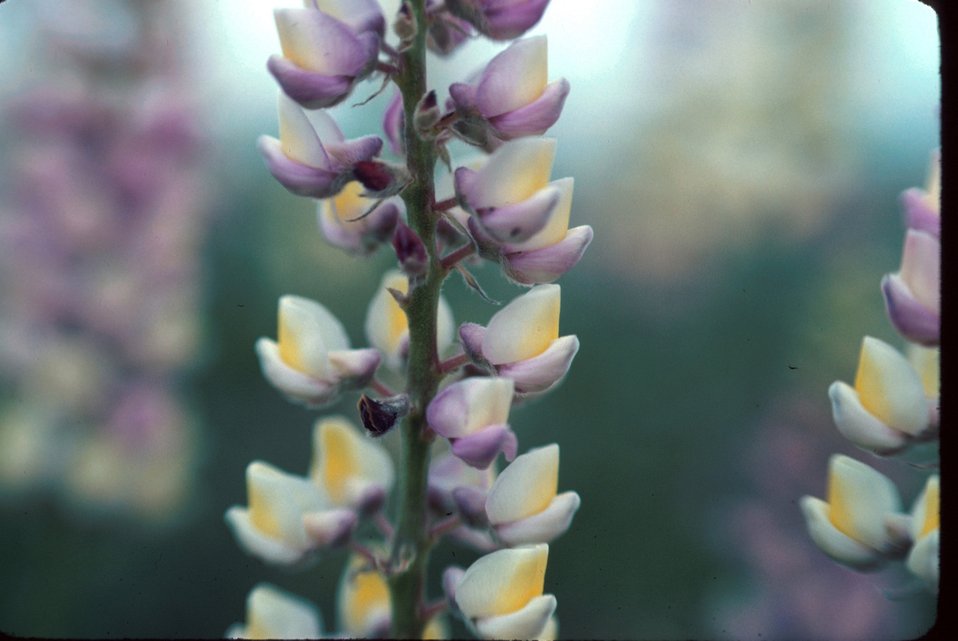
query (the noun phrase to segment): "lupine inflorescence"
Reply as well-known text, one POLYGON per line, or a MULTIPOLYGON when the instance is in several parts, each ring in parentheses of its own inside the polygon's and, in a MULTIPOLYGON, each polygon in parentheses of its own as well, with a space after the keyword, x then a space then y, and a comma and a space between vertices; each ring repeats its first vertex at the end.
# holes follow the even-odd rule
MULTIPOLYGON (((837 380, 829 389, 834 421, 841 434, 858 447, 879 456, 899 455, 927 444, 937 445, 939 424, 940 259, 940 154, 934 153, 927 190, 911 188, 902 195, 907 227, 900 270, 884 277, 880 283, 889 320, 907 343, 905 353, 870 335, 863 338, 856 375, 852 385, 837 380)), ((909 512, 904 509, 898 489, 889 478, 862 462, 843 455, 834 455, 830 461, 826 501, 806 495, 801 501, 810 536, 823 551, 839 563, 863 571, 879 570, 892 560, 904 560, 907 569, 933 591, 937 591, 939 576, 939 474, 931 474, 909 512)))
MULTIPOLYGON (((539 137, 557 121, 570 88, 566 80, 549 81, 546 36, 516 39, 473 76, 449 86, 445 103, 427 81, 427 51, 443 57, 477 36, 505 42, 520 37, 541 19, 548 0, 405 0, 390 25, 399 44, 387 43, 387 20, 376 0, 306 0, 302 8, 276 9, 275 18, 282 54, 270 57, 267 68, 279 84, 279 135, 258 141, 269 171, 290 193, 318 199, 319 230, 331 245, 359 256, 390 245, 399 266, 385 274, 368 308, 364 331, 370 347, 352 347, 345 326, 321 303, 291 294, 280 298, 276 339, 261 338, 255 346, 266 379, 290 400, 315 409, 330 405, 346 393, 359 393, 357 421, 341 416, 319 418, 313 431, 313 461, 307 476, 293 475, 259 460, 247 466, 247 505, 230 508, 226 518, 244 550, 272 564, 303 567, 325 549, 351 550, 337 597, 339 635, 436 638, 448 633, 446 618, 451 613, 482 638, 552 638, 557 632, 555 596, 544 593, 549 543, 568 529, 581 500, 575 492, 559 492, 559 445, 553 444, 523 452, 509 420, 512 405, 555 388, 566 374, 580 345, 575 335, 559 335, 560 287, 552 283, 578 262, 593 237, 590 226, 570 227, 573 179, 550 180, 557 141, 539 137), (485 260, 498 264, 508 280, 532 288, 497 311, 485 325, 454 322, 452 310, 439 293, 453 271, 484 296, 468 265, 485 260), (398 88, 383 115, 383 133, 399 163, 382 161, 383 140, 374 134, 348 140, 326 109, 348 100, 359 81, 377 78, 398 88), (429 550, 447 537, 485 554, 468 568, 446 567, 441 588, 426 585, 429 550), (397 462, 375 438, 398 431, 400 456, 397 462), (452 157, 454 140, 477 149, 459 163, 452 157), (497 473, 500 452, 509 463, 497 473)), ((314 637, 325 634, 314 606, 263 583, 249 594, 246 624, 232 627, 231 637, 314 637)))

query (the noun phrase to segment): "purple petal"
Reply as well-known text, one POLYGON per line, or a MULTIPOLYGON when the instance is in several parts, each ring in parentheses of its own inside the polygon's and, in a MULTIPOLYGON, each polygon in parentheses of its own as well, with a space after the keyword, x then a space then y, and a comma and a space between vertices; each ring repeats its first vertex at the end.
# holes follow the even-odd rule
POLYGON ((927 201, 928 194, 923 190, 916 188, 912 188, 905 191, 901 196, 902 205, 905 207, 906 223, 909 228, 924 231, 940 239, 941 227, 941 216, 939 211, 929 205, 927 201))
POLYGON ((452 497, 458 511, 466 524, 472 527, 485 527, 488 523, 485 507, 487 492, 479 488, 467 486, 461 486, 452 490, 452 497))
POLYGON ((336 195, 350 178, 346 174, 310 166, 292 160, 283 153, 279 141, 274 138, 266 136, 260 136, 258 143, 259 150, 263 155, 270 173, 288 190, 297 195, 318 198, 327 198, 336 195))
POLYGON ((323 142, 326 151, 334 165, 338 163, 344 170, 359 162, 367 161, 379 154, 382 148, 382 140, 376 136, 371 135, 340 142, 323 142))
POLYGON ((453 384, 439 392, 434 398, 427 408, 426 416, 429 427, 441 435, 445 437, 459 432, 469 409, 463 386, 453 384))
POLYGON ((530 104, 515 110, 490 118, 490 123, 499 137, 505 140, 530 135, 541 135, 558 120, 570 88, 568 80, 562 79, 548 85, 540 97, 530 104))
POLYGON ((558 278, 578 263, 593 238, 593 232, 591 226, 581 226, 569 230, 564 239, 557 244, 530 251, 523 251, 506 254, 502 258, 503 266, 508 277, 520 284, 529 285, 552 282, 558 278))
POLYGON ((510 40, 520 36, 535 25, 541 18, 550 0, 485 0, 483 9, 485 16, 484 34, 494 40, 510 40))
POLYGON ((384 132, 391 149, 396 156, 403 156, 403 131, 404 113, 403 102, 401 93, 397 91, 395 95, 388 105, 384 113, 383 126, 384 132))
POLYGON ((502 243, 518 243, 523 242, 542 230, 548 222, 560 199, 561 193, 557 188, 550 186, 538 191, 531 197, 521 202, 497 207, 478 208, 476 214, 483 229, 495 240, 502 243))
POLYGON ((464 112, 469 112, 476 109, 476 87, 465 83, 455 83, 449 86, 450 97, 457 110, 464 112))
POLYGON ((886 309, 889 318, 896 330, 909 340, 927 346, 937 346, 940 341, 940 316, 920 303, 913 295, 911 291, 900 277, 895 274, 888 274, 882 280, 881 286, 885 301, 886 309))
POLYGON ((467 167, 458 167, 454 173, 454 184, 455 192, 460 201, 466 205, 471 207, 470 203, 476 198, 475 191, 479 176, 478 172, 467 167))
POLYGON ((568 370, 575 355, 579 348, 579 342, 576 336, 564 336, 557 339, 542 353, 532 358, 503 365, 497 367, 499 375, 513 379, 517 393, 525 394, 538 393, 546 391, 558 383, 568 370))
POLYGON ((374 56, 378 53, 379 37, 373 33, 359 33, 343 22, 321 11, 303 8, 281 8, 274 11, 277 30, 284 56, 305 71, 321 72, 330 76, 342 75, 356 77, 360 75, 370 63, 370 55, 374 56), (374 50, 371 45, 370 39, 376 45, 374 50))
POLYGON ((481 346, 486 332, 486 328, 475 323, 463 323, 459 329, 460 342, 465 351, 473 361, 484 362, 481 346))
POLYGON ((495 459, 501 450, 509 461, 515 457, 517 449, 517 440, 515 435, 509 427, 503 424, 490 426, 466 437, 455 439, 452 443, 452 449, 453 454, 471 466, 480 469, 486 469, 495 459))
POLYGON ((269 71, 277 81, 285 94, 306 109, 326 108, 337 104, 348 96, 353 86, 354 77, 346 75, 327 76, 320 73, 307 71, 294 64, 287 59, 277 55, 273 55, 269 59, 267 65, 269 71))
POLYGON ((362 349, 340 350, 328 352, 327 357, 344 389, 360 389, 366 386, 372 378, 380 363, 382 357, 380 351, 374 348, 366 348, 362 349))

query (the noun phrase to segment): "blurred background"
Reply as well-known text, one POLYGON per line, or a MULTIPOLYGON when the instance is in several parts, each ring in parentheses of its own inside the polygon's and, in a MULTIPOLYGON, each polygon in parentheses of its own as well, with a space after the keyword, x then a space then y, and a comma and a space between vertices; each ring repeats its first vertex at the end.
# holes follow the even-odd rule
MULTIPOLYGON (((560 489, 576 489, 584 501, 571 530, 552 545, 545 589, 559 598, 560 635, 569 638, 888 639, 916 636, 934 621, 935 601, 894 568, 867 576, 831 564, 807 538, 796 500, 804 494, 823 496, 828 455, 845 452, 892 476, 909 506, 924 479, 911 468, 855 452, 833 429, 826 389, 831 380, 852 378, 863 334, 899 344, 883 310, 878 279, 898 267, 903 229, 898 193, 922 184, 939 132, 938 36, 935 13, 915 0, 599 0, 589 3, 554 0, 534 32, 549 34, 551 78, 567 77, 573 86, 561 121, 549 132, 560 141, 554 176, 576 177, 573 224, 592 224, 596 238, 579 267, 563 278, 562 334, 577 333, 583 346, 561 391, 517 409, 511 418, 523 449, 555 441, 563 447, 560 489)), ((245 595, 255 583, 266 580, 319 604, 328 629, 335 629, 334 594, 345 556, 330 553, 309 573, 271 569, 238 549, 222 518, 229 505, 245 503, 244 467, 255 457, 296 473, 306 471, 313 414, 287 403, 262 379, 252 346, 257 337, 274 335, 277 297, 290 292, 325 302, 361 346, 366 305, 392 257, 384 249, 365 262, 327 245, 317 231, 314 203, 288 194, 270 177, 255 148, 256 136, 276 133, 276 89, 264 61, 279 48, 270 11, 279 1, 56 2, 11 0, 0 7, 0 447, 0 631, 17 635, 52 637, 216 637, 244 616, 245 595)), ((477 41, 437 65, 431 84, 440 90, 478 68, 501 47, 477 41)), ((333 113, 348 136, 379 131, 388 92, 360 108, 337 107, 333 113)), ((445 291, 459 321, 486 322, 495 310, 452 277, 445 291)), ((507 301, 519 293, 492 268, 475 272, 491 297, 507 301)), ((476 554, 448 544, 432 557, 436 576, 450 561, 468 565, 476 554)), ((329 412, 354 413, 355 398, 349 396, 329 412)), ((375 92, 379 81, 358 86, 356 102, 375 92)))

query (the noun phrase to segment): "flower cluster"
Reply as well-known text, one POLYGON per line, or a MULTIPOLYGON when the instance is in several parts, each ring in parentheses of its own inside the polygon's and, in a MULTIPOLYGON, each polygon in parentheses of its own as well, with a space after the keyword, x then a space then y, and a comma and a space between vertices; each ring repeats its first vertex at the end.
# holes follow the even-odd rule
MULTIPOLYGON (((838 381, 829 388, 834 421, 840 433, 856 446, 879 456, 892 456, 937 440, 939 429, 940 247, 940 155, 934 154, 927 191, 909 188, 903 195, 907 226, 900 272, 884 276, 881 284, 889 319, 908 344, 905 355, 879 339, 867 336, 863 340, 854 385, 838 381)), ((891 559, 905 559, 905 566, 932 590, 937 592, 939 536, 939 475, 931 475, 910 512, 903 512, 898 490, 890 479, 865 464, 845 456, 835 455, 830 461, 826 501, 808 496, 800 501, 811 538, 827 554, 840 563, 864 571, 883 567, 891 559)))
MULTIPOLYGON (((301 477, 256 460, 247 467, 247 505, 230 507, 225 518, 243 549, 266 562, 302 568, 336 547, 350 552, 339 591, 337 632, 349 636, 441 637, 448 634, 448 613, 481 638, 553 638, 557 632, 556 597, 544 593, 549 544, 568 529, 581 501, 574 491, 559 492, 559 445, 551 444, 521 453, 511 414, 515 403, 555 388, 565 376, 580 345, 575 335, 560 335, 561 289, 554 282, 579 261, 592 239, 591 226, 570 227, 573 179, 551 179, 557 141, 540 137, 558 120, 570 88, 566 79, 549 82, 545 35, 515 40, 467 81, 451 84, 445 104, 427 83, 426 52, 445 56, 479 34, 495 40, 517 39, 540 20, 548 0, 406 0, 390 24, 399 44, 388 42, 387 22, 376 0, 306 0, 302 8, 277 9, 275 18, 282 54, 271 57, 267 66, 279 85, 279 138, 263 136, 258 144, 271 175, 292 194, 317 199, 318 230, 332 246, 362 257, 390 244, 399 267, 384 274, 368 307, 364 331, 370 348, 352 348, 346 328, 319 302, 290 294, 279 299, 277 339, 261 338, 255 346, 265 378, 287 398, 313 409, 330 406, 348 392, 359 393, 358 426, 346 417, 322 418, 315 423, 312 467, 301 477), (507 280, 530 289, 501 308, 486 324, 456 323, 440 289, 453 271, 484 296, 468 265, 482 259, 498 264, 507 280), (327 108, 343 103, 362 80, 376 77, 399 88, 383 116, 383 133, 400 164, 382 161, 383 139, 374 135, 347 138, 327 108), (485 554, 468 568, 450 567, 444 573, 442 595, 429 599, 425 581, 429 550, 446 536, 485 554), (451 158, 450 142, 463 141, 477 150, 460 163, 451 158), (398 436, 399 462, 389 451, 398 436), (449 172, 436 169, 441 158, 449 172)), ((250 593, 246 623, 230 628, 230 636, 315 637, 324 633, 315 607, 263 583, 250 593)))
POLYGON ((5 489, 44 485, 58 487, 82 513, 95 508, 162 522, 175 514, 184 502, 197 457, 194 421, 181 392, 182 380, 200 345, 200 250, 209 216, 200 134, 182 65, 170 52, 169 39, 182 15, 174 6, 87 4, 88 20, 67 24, 70 18, 49 12, 44 21, 43 49, 35 58, 56 60, 57 83, 31 87, 15 100, 7 116, 23 139, 10 156, 11 191, 0 214, 1 331, 0 378, 17 402, 0 398, 0 481, 5 489))

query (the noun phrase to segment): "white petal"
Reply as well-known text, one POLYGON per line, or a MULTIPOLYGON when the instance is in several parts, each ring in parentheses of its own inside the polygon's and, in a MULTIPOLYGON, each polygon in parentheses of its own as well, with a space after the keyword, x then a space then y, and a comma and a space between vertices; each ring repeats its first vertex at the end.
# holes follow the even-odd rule
POLYGON ((936 474, 928 478, 922 492, 916 500, 912 510, 910 522, 910 534, 913 541, 917 541, 935 530, 939 529, 940 523, 940 477, 936 474))
POLYGON ((482 557, 471 565, 456 588, 456 602, 462 612, 469 618, 481 618, 509 614, 525 607, 530 600, 542 594, 548 554, 548 544, 498 550, 482 557))
POLYGON ((908 570, 926 582, 932 590, 937 591, 940 572, 939 562, 940 536, 939 529, 934 531, 918 540, 911 549, 906 561, 906 566, 908 570))
POLYGON ((867 465, 843 455, 832 455, 829 466, 828 491, 829 519, 836 528, 850 537, 879 552, 885 552, 891 543, 885 527, 885 516, 900 511, 901 505, 897 489, 890 479, 867 465))
POLYGON ((292 368, 319 379, 328 378, 329 366, 327 352, 333 350, 343 350, 349 347, 348 339, 342 325, 325 307, 314 301, 302 297, 286 295, 279 299, 278 326, 278 342, 280 358, 292 368))
POLYGON ((542 93, 548 81, 548 57, 546 36, 536 36, 516 41, 490 61, 483 73, 476 92, 476 102, 485 117, 491 117, 521 108, 535 101, 542 93))
POLYGON ((247 600, 247 624, 242 638, 267 638, 286 639, 321 638, 321 624, 318 610, 311 603, 268 584, 260 583, 250 593, 247 600))
POLYGON ((289 545, 299 549, 307 549, 309 545, 302 522, 303 513, 326 509, 329 505, 316 485, 308 479, 288 474, 270 465, 258 461, 250 464, 246 469, 249 512, 250 522, 265 535, 280 540, 289 545))
POLYGON ((557 495, 545 510, 519 520, 497 526, 496 531, 500 539, 511 546, 534 543, 546 543, 550 542, 568 530, 574 515, 582 502, 579 496, 574 490, 557 495))
POLYGON ((822 500, 805 495, 799 502, 806 521, 806 525, 810 536, 819 548, 834 560, 860 570, 876 569, 882 560, 880 556, 876 551, 844 534, 833 525, 829 518, 829 506, 822 500))
POLYGON ((226 513, 225 517, 227 522, 241 546, 249 553, 267 562, 282 565, 294 564, 304 557, 306 550, 290 545, 279 539, 266 535, 254 525, 250 519, 249 510, 239 506, 233 506, 226 513))
POLYGON ((559 447, 556 443, 532 450, 519 456, 501 472, 489 491, 486 503, 486 512, 492 525, 514 522, 546 510, 556 496, 558 483, 559 455, 559 447))
POLYGON ((365 492, 371 487, 378 487, 387 492, 391 488, 394 476, 392 459, 380 444, 362 435, 356 427, 343 417, 333 417, 317 421, 314 427, 314 455, 311 475, 315 481, 325 492, 336 506, 354 506, 361 501, 365 492))
POLYGON ((941 247, 940 240, 929 233, 909 229, 906 234, 900 270, 900 277, 907 285, 916 300, 935 313, 940 313, 940 265, 941 247))
POLYGON ((907 435, 884 424, 862 406, 857 393, 852 387, 840 381, 836 381, 829 388, 829 396, 831 400, 833 419, 838 429, 846 438, 859 447, 883 455, 893 454, 904 448, 908 443, 907 435))
POLYGON ((328 168, 329 160, 317 134, 302 108, 280 90, 278 100, 279 132, 280 145, 284 154, 293 160, 313 167, 328 168))
POLYGON ((496 150, 478 172, 470 203, 474 207, 500 206, 520 202, 530 197, 548 184, 554 158, 556 143, 555 139, 536 137, 524 137, 504 144, 496 150))
POLYGON ((381 350, 385 355, 386 365, 394 370, 400 369, 402 361, 402 352, 404 341, 408 339, 408 321, 405 313, 389 292, 389 287, 405 294, 408 290, 408 279, 395 269, 385 274, 368 308, 365 325, 366 335, 371 345, 381 350))
POLYGON ((431 426, 449 439, 467 436, 491 425, 507 424, 514 391, 514 384, 511 379, 496 377, 473 377, 454 383, 443 390, 430 405, 428 414, 431 426))
POLYGON ((908 343, 906 355, 922 382, 926 398, 938 400, 940 391, 940 348, 931 348, 912 343, 908 343))
POLYGON ((475 624, 476 629, 482 639, 537 639, 544 632, 549 620, 556 608, 557 602, 554 596, 550 594, 533 598, 525 607, 516 612, 505 615, 479 619, 475 624))
POLYGON ((559 285, 550 284, 537 286, 512 301, 493 316, 488 325, 482 344, 482 354, 492 364, 506 364, 531 358, 543 353, 558 336, 561 298, 561 289, 559 285))
POLYGON ((903 355, 891 346, 875 338, 867 336, 863 340, 854 388, 858 393, 862 406, 886 425, 911 435, 920 434, 928 425, 928 412, 923 386, 917 374, 903 355))

